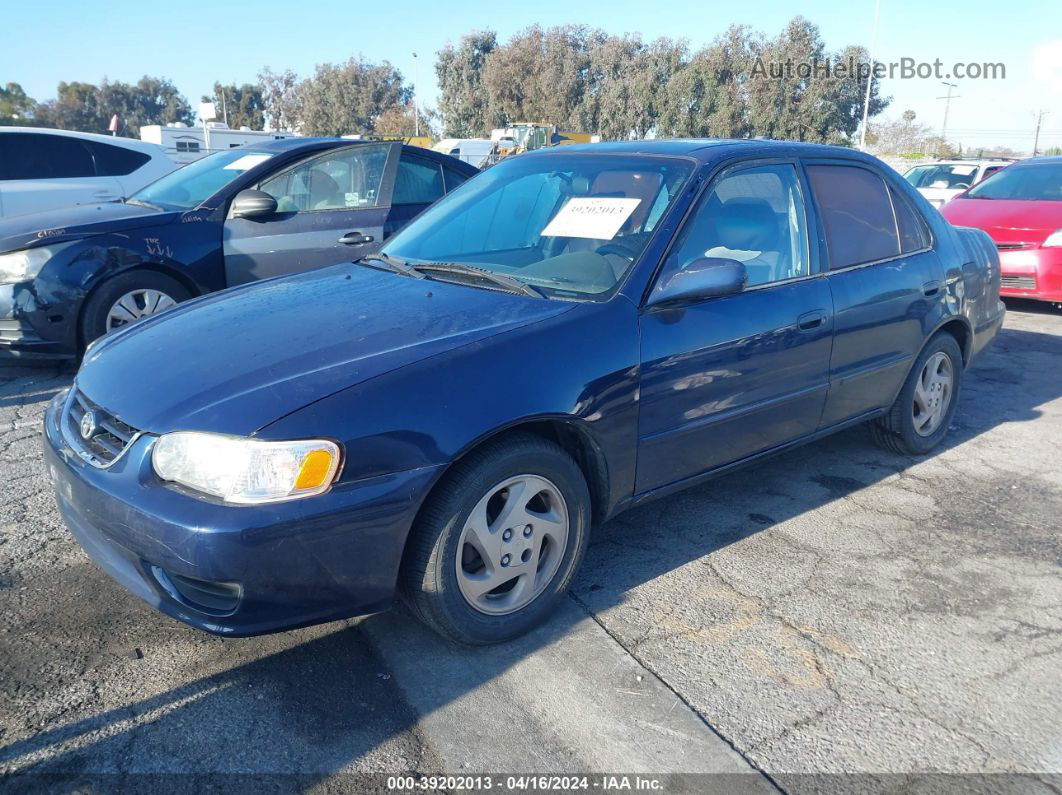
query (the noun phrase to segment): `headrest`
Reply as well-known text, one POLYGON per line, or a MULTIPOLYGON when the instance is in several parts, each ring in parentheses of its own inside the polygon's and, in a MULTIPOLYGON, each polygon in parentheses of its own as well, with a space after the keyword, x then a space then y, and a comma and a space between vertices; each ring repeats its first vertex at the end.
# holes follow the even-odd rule
POLYGON ((752 251, 769 251, 775 248, 778 235, 778 224, 777 215, 768 202, 762 199, 743 198, 729 200, 721 207, 716 218, 716 229, 720 243, 729 249, 752 251))

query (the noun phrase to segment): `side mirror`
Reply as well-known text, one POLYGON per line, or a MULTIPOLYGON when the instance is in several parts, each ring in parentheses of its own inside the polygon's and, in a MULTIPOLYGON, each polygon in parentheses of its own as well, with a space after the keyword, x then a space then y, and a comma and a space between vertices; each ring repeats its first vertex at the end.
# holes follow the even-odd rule
POLYGON ((697 259, 684 268, 673 273, 665 280, 657 284, 648 300, 650 305, 682 300, 694 300, 740 293, 746 286, 748 277, 745 265, 739 261, 727 258, 712 257, 697 259))
POLYGON ((247 189, 237 193, 232 202, 231 213, 232 218, 260 218, 275 214, 277 210, 277 203, 275 198, 269 194, 262 191, 251 189, 247 189))

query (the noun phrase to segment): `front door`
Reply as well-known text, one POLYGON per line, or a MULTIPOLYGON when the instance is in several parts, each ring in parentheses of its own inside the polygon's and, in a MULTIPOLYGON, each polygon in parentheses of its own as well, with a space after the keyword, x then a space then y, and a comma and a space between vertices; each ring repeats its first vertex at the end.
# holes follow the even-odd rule
POLYGON ((391 197, 391 180, 400 148, 399 144, 373 143, 333 149, 298 163, 264 180, 257 188, 277 199, 277 213, 265 218, 228 218, 224 224, 223 239, 227 282, 229 286, 330 264, 357 259, 375 251, 382 245, 391 197))
POLYGON ((745 290, 737 294, 707 299, 685 305, 650 307, 641 315, 641 377, 637 492, 642 493, 673 484, 816 431, 827 393, 833 318, 831 295, 825 276, 817 273, 811 254, 803 183, 797 165, 791 162, 740 165, 723 173, 701 198, 695 211, 687 220, 661 270, 660 280, 704 257, 724 257, 744 262, 750 279, 745 290))

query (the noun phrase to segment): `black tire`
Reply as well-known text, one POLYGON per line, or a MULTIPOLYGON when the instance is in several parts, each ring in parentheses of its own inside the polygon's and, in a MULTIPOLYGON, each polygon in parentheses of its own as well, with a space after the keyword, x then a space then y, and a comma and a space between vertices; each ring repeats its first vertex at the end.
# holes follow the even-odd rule
POLYGON ((961 350, 954 336, 946 332, 938 332, 927 344, 915 362, 896 400, 888 413, 870 424, 872 434, 876 442, 885 449, 901 455, 918 456, 927 454, 940 444, 947 433, 955 412, 959 398, 964 370, 961 350), (923 436, 916 431, 913 413, 914 393, 926 362, 937 353, 942 353, 950 359, 953 376, 953 383, 949 402, 941 422, 933 433, 923 436))
POLYGON ((400 587, 403 597, 420 620, 445 637, 470 645, 484 645, 502 642, 524 634, 545 620, 564 596, 582 560, 588 542, 591 517, 590 495, 582 472, 569 454, 556 444, 533 434, 513 433, 487 443, 458 462, 433 491, 421 511, 409 537, 400 576, 400 587), (568 535, 556 573, 535 599, 512 613, 491 616, 473 607, 462 594, 456 569, 460 538, 470 512, 491 489, 508 478, 529 474, 548 479, 560 492, 568 509, 568 535))
POLYGON ((107 317, 111 308, 123 295, 138 290, 156 290, 170 297, 177 303, 187 300, 192 297, 187 288, 175 279, 159 272, 145 269, 136 269, 122 273, 107 280, 94 290, 82 309, 80 321, 81 345, 86 345, 107 332, 107 317))

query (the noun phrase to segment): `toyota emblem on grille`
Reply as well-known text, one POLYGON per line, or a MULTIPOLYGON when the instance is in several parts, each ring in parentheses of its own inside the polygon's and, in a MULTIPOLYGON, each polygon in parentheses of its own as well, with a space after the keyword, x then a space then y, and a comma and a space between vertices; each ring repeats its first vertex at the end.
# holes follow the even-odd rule
POLYGON ((98 422, 94 411, 88 409, 82 417, 80 421, 79 428, 80 433, 83 439, 88 440, 92 438, 98 429, 98 422))

